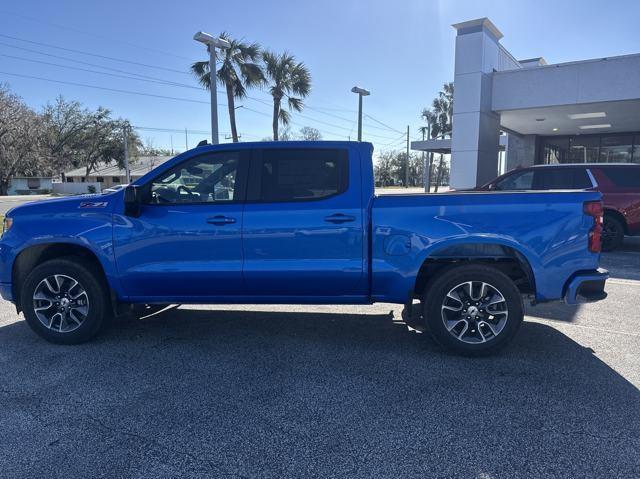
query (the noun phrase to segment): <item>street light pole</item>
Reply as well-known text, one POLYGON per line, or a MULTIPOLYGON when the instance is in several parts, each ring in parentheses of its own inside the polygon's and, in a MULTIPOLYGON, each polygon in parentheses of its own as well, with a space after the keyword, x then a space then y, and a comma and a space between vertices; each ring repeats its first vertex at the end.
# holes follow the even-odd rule
POLYGON ((355 86, 350 91, 354 93, 357 93, 359 97, 358 108, 358 142, 362 141, 362 108, 363 102, 362 97, 370 95, 370 92, 368 90, 355 86))
POLYGON ((405 187, 408 188, 409 184, 409 173, 410 151, 410 134, 409 125, 407 126, 406 141, 406 157, 405 178, 405 187))
POLYGON ((211 124, 212 144, 219 144, 218 121, 217 100, 216 77, 216 48, 225 49, 230 47, 230 43, 226 40, 221 38, 216 38, 211 35, 201 31, 199 31, 194 35, 193 39, 207 45, 209 56, 209 68, 210 80, 209 84, 211 100, 211 124))
POLYGON ((209 55, 209 64, 210 80, 209 84, 211 101, 211 118, 212 144, 219 144, 218 119, 217 96, 216 73, 217 72, 216 65, 216 48, 211 44, 208 45, 209 55))

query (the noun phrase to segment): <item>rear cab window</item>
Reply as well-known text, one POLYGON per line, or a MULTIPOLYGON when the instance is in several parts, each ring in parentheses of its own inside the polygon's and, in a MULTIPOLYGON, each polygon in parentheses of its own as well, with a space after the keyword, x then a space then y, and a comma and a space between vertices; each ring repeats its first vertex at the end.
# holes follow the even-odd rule
POLYGON ((565 167, 557 168, 540 168, 535 170, 533 190, 552 190, 575 189, 581 189, 592 188, 593 184, 585 168, 565 167))
POLYGON ((256 158, 252 164, 251 183, 249 196, 251 200, 262 202, 284 202, 313 201, 328 198, 345 192, 348 187, 348 154, 347 150, 338 149, 266 148, 257 151, 256 158))

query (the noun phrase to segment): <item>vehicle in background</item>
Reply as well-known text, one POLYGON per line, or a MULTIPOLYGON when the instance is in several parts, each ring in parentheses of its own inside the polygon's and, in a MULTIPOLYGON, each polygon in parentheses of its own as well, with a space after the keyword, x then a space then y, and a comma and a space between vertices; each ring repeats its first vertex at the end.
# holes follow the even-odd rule
POLYGON ((601 192, 604 206, 604 216, 602 246, 602 251, 611 251, 620 246, 625 235, 640 235, 640 164, 626 164, 581 163, 579 164, 539 165, 513 170, 476 189, 480 191, 573 190, 591 189, 601 192))
POLYGON ((438 342, 462 354, 488 354, 506 345, 515 335, 524 317, 523 297, 534 303, 561 300, 571 303, 602 300, 608 272, 599 269, 602 210, 601 194, 595 191, 485 192, 375 196, 371 144, 356 142, 267 142, 205 145, 186 152, 161 165, 127 187, 109 195, 58 199, 20 206, 8 212, 0 245, 0 294, 17 305, 34 331, 49 341, 68 344, 90 340, 111 316, 131 309, 132 305, 205 303, 212 304, 370 304, 376 302, 405 304, 404 319, 429 331, 438 342))

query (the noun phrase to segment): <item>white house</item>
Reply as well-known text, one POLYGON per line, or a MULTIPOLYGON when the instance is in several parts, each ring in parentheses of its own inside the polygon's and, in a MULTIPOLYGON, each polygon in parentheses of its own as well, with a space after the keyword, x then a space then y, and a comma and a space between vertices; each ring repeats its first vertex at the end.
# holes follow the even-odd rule
MULTIPOLYGON (((123 168, 119 168, 115 161, 105 165, 99 165, 97 169, 93 171, 86 177, 86 169, 83 167, 72 170, 66 173, 64 181, 68 183, 99 183, 100 190, 113 186, 126 183, 126 173, 123 168)), ((153 169, 171 158, 170 156, 149 156, 136 158, 130 165, 130 171, 131 181, 138 179, 153 169)))
POLYGON ((46 194, 51 192, 52 188, 52 177, 14 177, 10 179, 7 194, 10 195, 46 194))

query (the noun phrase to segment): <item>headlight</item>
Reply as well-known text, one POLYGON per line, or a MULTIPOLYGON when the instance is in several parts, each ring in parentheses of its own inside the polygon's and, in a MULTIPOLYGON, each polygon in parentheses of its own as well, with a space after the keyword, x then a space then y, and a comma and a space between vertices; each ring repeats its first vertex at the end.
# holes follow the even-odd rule
POLYGON ((5 217, 3 221, 3 225, 2 234, 3 235, 12 227, 13 223, 13 218, 9 217, 5 217))

